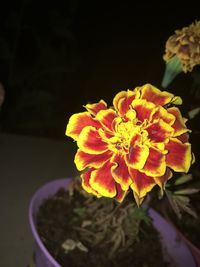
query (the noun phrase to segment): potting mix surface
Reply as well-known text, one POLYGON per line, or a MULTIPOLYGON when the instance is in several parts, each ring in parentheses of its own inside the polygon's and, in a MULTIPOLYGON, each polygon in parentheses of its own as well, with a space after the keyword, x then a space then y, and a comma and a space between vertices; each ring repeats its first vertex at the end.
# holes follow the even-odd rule
MULTIPOLYGON (((94 267, 92 266, 101 267, 120 267, 124 266, 145 267, 164 267, 169 265, 163 257, 162 249, 158 233, 154 228, 151 223, 149 224, 143 223, 138 234, 137 239, 127 250, 122 253, 116 253, 114 257, 110 258, 108 253, 112 248, 109 244, 103 247, 95 245, 92 245, 81 240, 77 233, 77 232, 72 229, 81 229, 82 225, 82 218, 80 215, 83 208, 83 201, 82 196, 76 197, 74 201, 71 201, 68 191, 65 191, 61 188, 56 194, 43 201, 41 206, 37 215, 37 228, 42 241, 50 253, 62 267, 94 267)), ((85 230, 87 232, 87 226, 85 230)), ((91 218, 92 220, 96 218, 91 218)))

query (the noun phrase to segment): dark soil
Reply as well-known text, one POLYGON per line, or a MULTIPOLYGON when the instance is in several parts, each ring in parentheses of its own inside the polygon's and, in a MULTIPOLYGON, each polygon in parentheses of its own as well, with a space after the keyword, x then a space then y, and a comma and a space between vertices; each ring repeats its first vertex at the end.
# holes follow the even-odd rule
POLYGON ((107 253, 110 249, 109 246, 102 248, 98 246, 92 246, 87 243, 88 253, 77 248, 66 253, 62 247, 62 245, 66 239, 80 240, 80 238, 75 231, 72 230, 73 226, 82 224, 74 213, 74 209, 81 208, 81 203, 83 203, 80 196, 71 201, 68 192, 66 192, 61 188, 55 195, 45 200, 41 206, 37 216, 37 221, 38 231, 44 244, 49 251, 60 264, 61 266, 66 267, 118 267, 127 266, 142 267, 163 267, 168 266, 168 263, 163 259, 161 246, 158 233, 153 227, 151 223, 149 224, 144 223, 141 225, 137 240, 123 253, 118 253, 113 259, 108 259, 107 253))

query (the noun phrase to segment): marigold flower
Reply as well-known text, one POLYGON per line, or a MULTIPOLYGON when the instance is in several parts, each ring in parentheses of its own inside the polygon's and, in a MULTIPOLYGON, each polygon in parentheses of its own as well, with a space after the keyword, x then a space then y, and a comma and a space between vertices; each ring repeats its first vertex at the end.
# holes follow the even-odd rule
POLYGON ((169 38, 166 43, 165 49, 165 53, 163 57, 167 64, 174 56, 176 56, 178 60, 179 59, 182 65, 182 71, 186 73, 186 72, 190 72, 192 71, 194 66, 200 64, 200 21, 196 21, 189 26, 175 31, 175 32, 176 33, 169 37, 169 38))
POLYGON ((77 142, 78 148, 75 158, 75 163, 79 171, 83 171, 81 176, 83 188, 88 192, 93 194, 99 197, 103 196, 113 198, 121 202, 124 198, 129 189, 133 190, 134 196, 137 203, 139 205, 148 192, 157 184, 163 190, 167 181, 172 177, 172 170, 178 172, 188 172, 192 161, 191 145, 188 140, 190 130, 185 125, 186 120, 182 116, 180 110, 173 105, 182 104, 181 98, 165 91, 161 91, 150 84, 146 84, 143 86, 137 87, 133 90, 121 91, 114 98, 113 103, 113 107, 107 107, 107 104, 102 100, 94 104, 87 104, 85 107, 87 111, 75 114, 70 117, 66 130, 66 135, 71 137, 77 142))

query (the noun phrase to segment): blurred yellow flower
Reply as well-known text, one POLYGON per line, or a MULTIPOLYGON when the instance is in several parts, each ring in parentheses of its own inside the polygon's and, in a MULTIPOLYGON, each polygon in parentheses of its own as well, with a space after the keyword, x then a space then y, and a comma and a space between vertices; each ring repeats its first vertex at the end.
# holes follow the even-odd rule
POLYGON ((179 61, 180 60, 182 67, 181 65, 182 70, 184 73, 189 72, 191 72, 196 65, 200 64, 200 21, 196 21, 187 27, 184 27, 181 29, 176 30, 174 35, 170 36, 166 43, 165 49, 165 53, 163 57, 164 60, 167 64, 175 55, 179 61))

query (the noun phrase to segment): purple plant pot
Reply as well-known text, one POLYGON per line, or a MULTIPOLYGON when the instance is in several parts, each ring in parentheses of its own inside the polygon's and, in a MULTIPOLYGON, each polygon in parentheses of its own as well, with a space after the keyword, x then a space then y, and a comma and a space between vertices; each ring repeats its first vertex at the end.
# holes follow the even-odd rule
POLYGON ((34 247, 35 261, 36 267, 61 267, 61 265, 53 258, 44 245, 37 231, 36 224, 36 215, 40 206, 44 199, 45 199, 55 194, 60 187, 64 187, 64 188, 68 186, 70 179, 71 178, 62 178, 64 179, 60 179, 49 182, 45 184, 36 191, 31 200, 29 207, 29 222, 33 237, 35 242, 34 247))
POLYGON ((160 234, 163 250, 167 260, 169 260, 170 264, 170 267, 196 267, 196 264, 192 254, 186 243, 183 238, 180 237, 180 236, 174 227, 165 219, 157 212, 153 209, 150 208, 148 214, 149 212, 149 215, 152 219, 153 224, 160 234))
MULTIPOLYGON (((160 234, 163 247, 164 254, 169 261, 170 259, 170 267, 195 267, 196 265, 192 255, 184 240, 180 238, 180 237, 170 223, 169 223, 158 213, 154 210, 150 208, 149 211, 149 215, 152 219, 154 227, 158 230, 160 234)), ((39 188, 35 193, 32 198, 29 207, 29 220, 30 226, 34 240, 35 246, 34 245, 35 261, 36 267, 62 267, 50 254, 42 242, 36 228, 36 215, 39 208, 44 199, 51 196, 57 192, 60 187, 67 187, 71 178, 63 178, 48 183, 39 188)))

